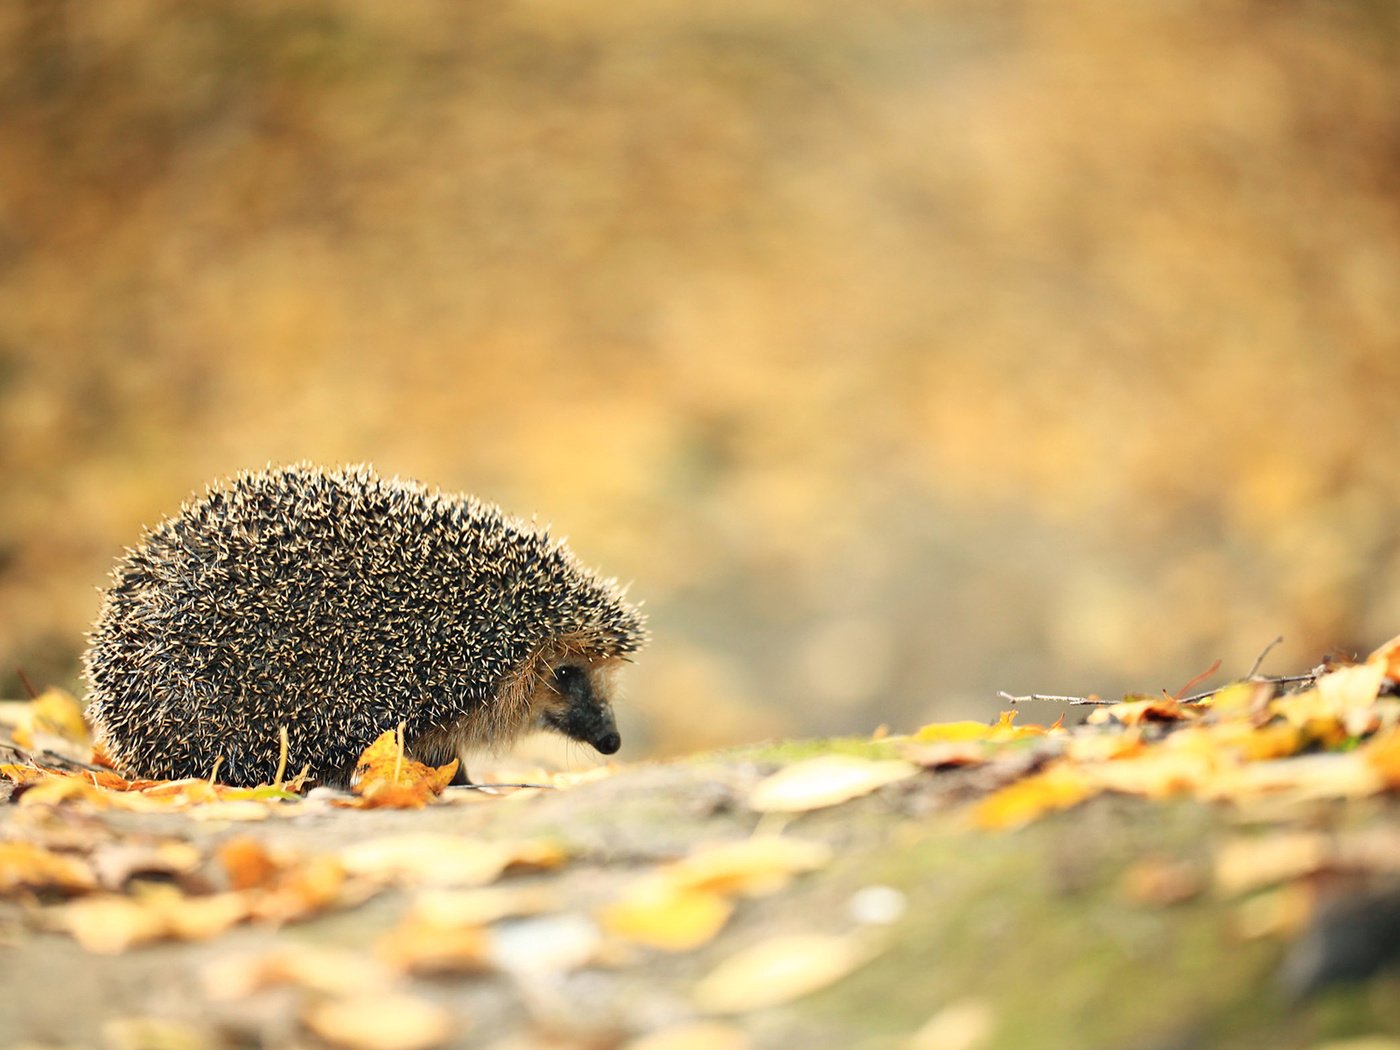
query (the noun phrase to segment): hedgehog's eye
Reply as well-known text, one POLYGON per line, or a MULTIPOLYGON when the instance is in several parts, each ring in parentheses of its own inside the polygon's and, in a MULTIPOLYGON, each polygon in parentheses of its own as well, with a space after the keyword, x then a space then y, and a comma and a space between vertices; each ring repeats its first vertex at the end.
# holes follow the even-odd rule
POLYGON ((572 665, 561 665, 554 670, 554 685, 561 690, 565 690, 572 684, 577 682, 582 676, 582 671, 579 667, 572 665))

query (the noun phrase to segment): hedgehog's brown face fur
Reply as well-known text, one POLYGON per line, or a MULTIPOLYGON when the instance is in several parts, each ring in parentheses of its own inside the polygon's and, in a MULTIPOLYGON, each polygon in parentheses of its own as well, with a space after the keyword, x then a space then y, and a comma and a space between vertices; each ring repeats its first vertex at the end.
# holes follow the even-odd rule
POLYGON ((554 730, 572 739, 589 744, 603 754, 613 754, 619 749, 621 742, 610 705, 612 673, 620 661, 614 657, 590 658, 583 654, 566 650, 543 662, 530 701, 531 724, 554 730))

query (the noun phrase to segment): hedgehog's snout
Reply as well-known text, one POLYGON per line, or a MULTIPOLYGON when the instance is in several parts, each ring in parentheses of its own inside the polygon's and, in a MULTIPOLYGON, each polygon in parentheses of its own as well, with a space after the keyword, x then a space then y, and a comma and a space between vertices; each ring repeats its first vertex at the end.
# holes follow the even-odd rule
POLYGON ((590 675, 585 669, 568 663, 557 668, 554 674, 554 688, 564 702, 562 706, 546 711, 542 717, 546 724, 573 739, 589 744, 602 754, 612 754, 620 750, 621 740, 610 705, 596 690, 590 675))

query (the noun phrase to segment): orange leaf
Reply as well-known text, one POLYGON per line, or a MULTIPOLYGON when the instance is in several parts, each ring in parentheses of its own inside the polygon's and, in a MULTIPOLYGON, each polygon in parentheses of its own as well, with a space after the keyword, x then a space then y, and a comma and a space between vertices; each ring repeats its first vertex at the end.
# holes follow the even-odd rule
POLYGON ((361 798, 361 808, 421 808, 446 788, 453 778, 458 766, 456 759, 442 767, 434 768, 409 758, 404 753, 402 735, 396 731, 386 731, 362 753, 356 768, 353 789, 361 798))
POLYGON ((1397 635, 1371 653, 1365 662, 1368 665, 1379 667, 1385 677, 1392 681, 1400 681, 1400 635, 1397 635))
POLYGON ((1038 773, 1004 787, 981 801, 973 811, 973 820, 980 827, 994 829, 1013 828, 1029 823, 1045 813, 1072 807, 1099 792, 1099 787, 1091 782, 1080 770, 1066 763, 1054 763, 1038 773))

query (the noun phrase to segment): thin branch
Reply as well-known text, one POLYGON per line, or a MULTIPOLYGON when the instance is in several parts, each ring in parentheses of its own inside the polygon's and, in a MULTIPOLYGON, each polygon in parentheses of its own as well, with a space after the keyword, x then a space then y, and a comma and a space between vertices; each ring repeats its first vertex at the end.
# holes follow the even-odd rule
POLYGON ((1246 677, 1246 679, 1253 679, 1256 675, 1265 659, 1272 649, 1283 642, 1284 639, 1282 635, 1278 636, 1265 646, 1256 659, 1246 677))
POLYGON ((1017 696, 1000 690, 996 695, 1012 704, 1037 701, 1059 702, 1074 705, 1110 705, 1118 701, 1106 700, 1096 696, 1067 696, 1047 694, 1029 694, 1017 696))

